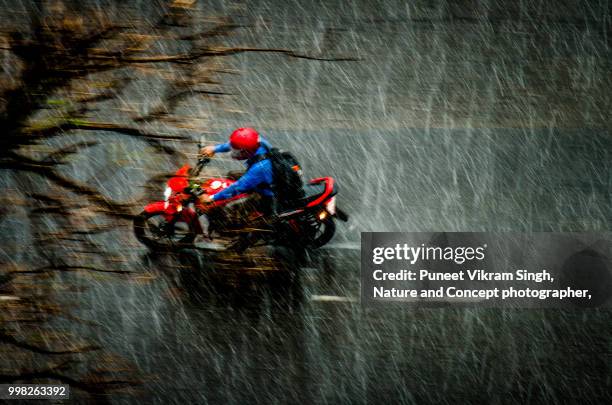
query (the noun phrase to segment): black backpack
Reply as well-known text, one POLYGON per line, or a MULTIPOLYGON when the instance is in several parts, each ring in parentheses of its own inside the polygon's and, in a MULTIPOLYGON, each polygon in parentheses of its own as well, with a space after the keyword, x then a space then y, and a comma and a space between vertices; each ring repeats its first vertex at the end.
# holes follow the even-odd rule
POLYGON ((271 148, 267 153, 257 156, 256 162, 266 159, 270 159, 272 165, 273 175, 273 183, 271 186, 274 192, 278 210, 285 210, 295 208, 304 196, 302 173, 301 168, 297 160, 292 153, 280 150, 276 148, 271 148))

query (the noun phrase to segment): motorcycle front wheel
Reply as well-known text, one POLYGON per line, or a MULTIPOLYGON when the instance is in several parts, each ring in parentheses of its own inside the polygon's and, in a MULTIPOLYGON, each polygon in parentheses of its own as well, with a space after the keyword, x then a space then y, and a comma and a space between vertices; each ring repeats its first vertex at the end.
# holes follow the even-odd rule
POLYGON ((196 234, 191 225, 183 221, 178 221, 170 223, 165 219, 162 212, 148 212, 144 211, 134 218, 133 226, 135 235, 138 240, 149 248, 158 249, 172 249, 189 247, 193 245, 196 234))

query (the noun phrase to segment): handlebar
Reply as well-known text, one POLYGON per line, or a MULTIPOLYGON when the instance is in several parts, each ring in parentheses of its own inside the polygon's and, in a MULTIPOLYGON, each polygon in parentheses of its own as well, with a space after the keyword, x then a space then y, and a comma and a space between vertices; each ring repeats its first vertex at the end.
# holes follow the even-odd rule
POLYGON ((211 159, 207 157, 200 157, 192 173, 194 176, 198 176, 203 168, 209 163, 211 159))
MULTIPOLYGON (((200 173, 203 168, 209 163, 211 159, 209 157, 201 156, 198 159, 197 163, 194 168, 190 172, 190 176, 194 176, 197 177, 200 173)), ((192 194, 191 201, 194 202, 197 197, 203 193, 203 192, 198 186, 199 192, 195 191, 190 187, 186 187, 185 192, 192 194)))
MULTIPOLYGON (((191 174, 195 176, 198 176, 203 168, 211 161, 210 157, 204 156, 199 156, 198 159, 197 163, 193 170, 191 174)), ((199 152, 204 147, 203 143, 203 139, 201 136, 197 144, 198 150, 199 152)))

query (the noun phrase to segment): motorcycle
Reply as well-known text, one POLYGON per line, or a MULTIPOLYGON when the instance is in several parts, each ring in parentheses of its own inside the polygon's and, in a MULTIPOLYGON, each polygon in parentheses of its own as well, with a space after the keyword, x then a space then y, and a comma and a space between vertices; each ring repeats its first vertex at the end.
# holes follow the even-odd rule
POLYGON ((135 236, 142 243, 152 249, 174 249, 194 247, 194 241, 197 235, 202 235, 210 241, 216 239, 228 241, 227 248, 240 252, 257 245, 275 244, 316 249, 328 243, 335 234, 335 219, 348 221, 348 215, 336 207, 337 187, 332 177, 313 178, 304 187, 304 197, 295 204, 293 208, 267 216, 260 212, 251 212, 247 220, 233 216, 231 206, 236 206, 241 200, 253 197, 251 193, 243 193, 232 198, 205 204, 201 203, 198 197, 203 193, 213 195, 228 187, 237 180, 236 176, 210 178, 203 181, 197 179, 201 171, 210 162, 210 158, 200 157, 194 169, 187 164, 181 167, 167 182, 163 200, 148 204, 140 214, 135 217, 133 223, 135 236))

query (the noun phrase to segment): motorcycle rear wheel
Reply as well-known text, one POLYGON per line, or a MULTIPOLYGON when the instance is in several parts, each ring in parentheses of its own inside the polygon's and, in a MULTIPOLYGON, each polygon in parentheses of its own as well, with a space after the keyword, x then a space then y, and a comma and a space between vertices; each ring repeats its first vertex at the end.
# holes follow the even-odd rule
POLYGON ((335 234, 336 228, 333 218, 328 217, 321 221, 317 220, 317 225, 313 225, 313 234, 310 243, 310 247, 315 249, 323 246, 331 240, 335 234))
POLYGON ((173 249, 191 247, 196 236, 192 226, 182 221, 178 221, 172 225, 173 227, 171 234, 164 228, 170 225, 163 217, 163 213, 159 212, 148 212, 144 211, 135 217, 133 223, 135 236, 138 240, 149 248, 158 249, 173 249))

